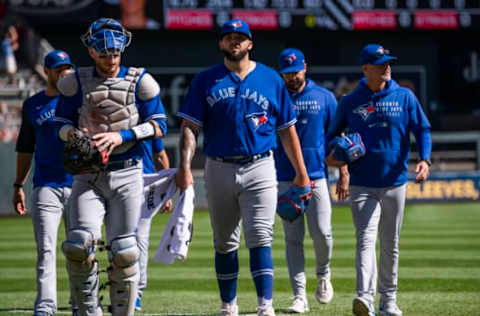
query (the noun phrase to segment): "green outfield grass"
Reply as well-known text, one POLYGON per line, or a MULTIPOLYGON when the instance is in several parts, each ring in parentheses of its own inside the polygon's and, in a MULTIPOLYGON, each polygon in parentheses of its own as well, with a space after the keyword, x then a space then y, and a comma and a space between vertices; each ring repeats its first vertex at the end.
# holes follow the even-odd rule
MULTIPOLYGON (((480 315, 480 204, 451 204, 436 205, 424 204, 407 206, 401 238, 398 304, 406 316, 413 315, 480 315)), ((161 315, 215 315, 219 310, 219 300, 213 264, 212 236, 207 212, 199 211, 195 213, 195 231, 187 261, 166 266, 150 261, 149 272, 149 287, 145 294, 142 313, 161 315)), ((35 294, 35 246, 30 218, 0 218, 0 315, 31 315, 35 294)), ((335 291, 334 301, 327 305, 320 305, 315 301, 313 293, 316 287, 312 243, 307 235, 306 246, 309 302, 312 311, 306 315, 351 315, 351 301, 355 297, 354 240, 354 231, 349 209, 342 207, 334 207, 333 226, 335 243, 332 262, 332 280, 335 291)), ((274 303, 278 316, 291 303, 291 293, 285 259, 282 227, 277 217, 273 250, 275 269, 275 286, 274 303)), ((239 282, 238 300, 241 313, 255 313, 256 297, 248 266, 248 253, 243 244, 239 254, 241 264, 239 282)), ((58 295, 61 314, 68 314, 68 282, 63 254, 58 250, 58 295)), ((167 215, 158 215, 153 222, 150 252, 152 258, 167 219, 167 215)), ((106 255, 103 251, 99 255, 103 268, 106 262, 106 255)), ((105 300, 108 304, 108 294, 104 292, 105 300)), ((104 281, 106 277, 102 272, 101 276, 104 281)))

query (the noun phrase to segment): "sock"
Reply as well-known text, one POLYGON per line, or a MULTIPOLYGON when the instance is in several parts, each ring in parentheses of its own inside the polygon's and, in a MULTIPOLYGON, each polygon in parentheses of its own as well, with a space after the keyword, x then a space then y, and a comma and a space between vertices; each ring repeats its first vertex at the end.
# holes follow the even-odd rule
POLYGON ((227 303, 232 303, 236 299, 237 283, 239 267, 238 258, 238 254, 237 250, 224 254, 217 252, 215 254, 215 266, 217 275, 217 279, 218 283, 222 302, 227 303))
POLYGON ((271 305, 273 296, 273 262, 271 254, 271 247, 258 247, 250 249, 250 266, 252 277, 254 281, 257 293, 258 301, 259 306, 266 305, 271 305))

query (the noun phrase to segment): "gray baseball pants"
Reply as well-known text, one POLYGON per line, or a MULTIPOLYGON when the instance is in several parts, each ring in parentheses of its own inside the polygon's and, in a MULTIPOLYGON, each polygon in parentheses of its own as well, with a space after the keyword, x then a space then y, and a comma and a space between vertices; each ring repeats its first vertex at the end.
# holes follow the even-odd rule
MULTIPOLYGON (((37 247, 37 258, 36 269, 37 277, 36 281, 37 285, 37 295, 34 308, 34 313, 41 312, 53 315, 57 310, 57 286, 56 263, 56 250, 58 230, 62 215, 67 211, 67 204, 71 191, 70 187, 64 187, 56 188, 43 186, 34 188, 32 199, 32 216, 35 240, 37 247)), ((63 221, 67 226, 67 220, 63 221)), ((66 232, 68 227, 65 227, 66 232)))
POLYGON ((406 193, 406 184, 403 185, 383 188, 374 188, 358 186, 350 186, 350 198, 352 215, 356 231, 356 270, 357 292, 359 296, 373 303, 376 292, 377 273, 376 256, 376 240, 378 232, 380 239, 380 262, 378 288, 383 300, 396 300, 398 273, 399 251, 399 238, 403 217, 406 193))
POLYGON ((137 237, 137 241, 140 255, 139 258, 139 265, 140 273, 138 287, 138 296, 141 297, 143 296, 143 292, 147 286, 147 278, 148 258, 149 239, 151 227, 152 218, 140 218, 138 226, 137 237))
POLYGON ((241 222, 244 230, 246 248, 270 247, 273 239, 273 230, 277 201, 277 187, 276 172, 273 157, 270 156, 245 165, 241 165, 217 161, 211 158, 207 158, 205 169, 205 180, 211 224, 213 230, 215 250, 220 253, 228 253, 239 248, 241 234, 241 222))
MULTIPOLYGON (((291 285, 295 296, 306 296, 306 286, 305 263, 304 248, 303 244, 305 235, 305 217, 306 217, 310 236, 313 240, 316 262, 316 273, 318 277, 329 273, 329 267, 333 246, 331 219, 332 212, 330 198, 326 179, 316 179, 315 186, 312 191, 313 194, 304 216, 297 218, 293 223, 282 219, 285 235, 286 257, 291 285)), ((279 192, 280 194, 288 190, 292 184, 282 180, 279 184, 279 192)))

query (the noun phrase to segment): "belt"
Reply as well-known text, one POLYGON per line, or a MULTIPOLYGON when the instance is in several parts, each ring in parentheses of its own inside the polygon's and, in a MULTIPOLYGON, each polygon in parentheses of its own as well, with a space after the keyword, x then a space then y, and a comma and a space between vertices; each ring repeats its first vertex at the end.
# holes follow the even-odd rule
POLYGON ((225 157, 212 157, 214 160, 223 162, 228 163, 238 164, 242 165, 246 164, 251 163, 257 160, 268 157, 272 154, 272 150, 266 152, 249 156, 245 156, 225 157))
POLYGON ((115 161, 111 161, 107 163, 105 167, 105 171, 114 171, 123 169, 135 166, 139 164, 141 160, 140 158, 131 158, 131 159, 115 161))

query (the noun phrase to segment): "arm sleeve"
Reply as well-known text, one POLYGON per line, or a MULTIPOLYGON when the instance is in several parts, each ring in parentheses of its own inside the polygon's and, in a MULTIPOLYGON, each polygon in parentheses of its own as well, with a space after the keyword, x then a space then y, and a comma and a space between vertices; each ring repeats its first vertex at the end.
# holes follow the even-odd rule
POLYGON ((136 92, 136 103, 139 114, 142 122, 147 122, 153 120, 158 124, 164 136, 167 132, 167 127, 165 110, 163 104, 161 100, 160 90, 155 80, 149 75, 144 73, 144 74, 139 80, 138 84, 138 88, 136 92), (145 96, 148 95, 147 91, 154 91, 154 96, 147 99, 145 96), (144 85, 153 86, 149 88, 144 85))
POLYGON ((343 97, 340 102, 336 109, 333 119, 328 129, 328 131, 326 137, 326 142, 327 144, 336 136, 340 134, 342 130, 346 127, 346 115, 345 110, 346 106, 345 97, 343 97))
POLYGON ((33 153, 35 149, 36 138, 35 137, 35 132, 30 120, 28 113, 28 101, 24 101, 22 109, 22 121, 19 134, 16 145, 16 151, 26 153, 33 153))
POLYGON ((180 108, 178 115, 180 117, 190 121, 200 126, 203 126, 204 121, 206 113, 206 109, 205 100, 206 100, 204 82, 201 78, 203 73, 201 73, 195 77, 190 85, 189 89, 184 102, 180 108))
POLYGON ((279 92, 278 95, 278 99, 279 111, 277 121, 277 127, 276 125, 277 130, 281 130, 286 128, 296 123, 296 115, 293 102, 291 99, 287 89, 283 82, 283 80, 279 77, 278 77, 281 82, 278 82, 278 88, 279 92))
POLYGON ((415 136, 417 142, 420 159, 430 159, 431 157, 432 144, 431 137, 431 126, 427 118, 424 113, 422 108, 417 99, 413 93, 409 91, 409 100, 408 104, 409 116, 409 127, 415 136))
POLYGON ((164 148, 162 140, 162 138, 157 138, 152 140, 152 150, 153 154, 158 153, 160 153, 164 148))
POLYGON ((325 149, 325 153, 328 154, 329 153, 328 149, 329 139, 327 138, 327 134, 330 126, 332 125, 337 107, 337 101, 333 94, 331 93, 330 92, 326 98, 326 109, 325 126, 324 125, 325 131, 325 144, 324 142, 325 149))

